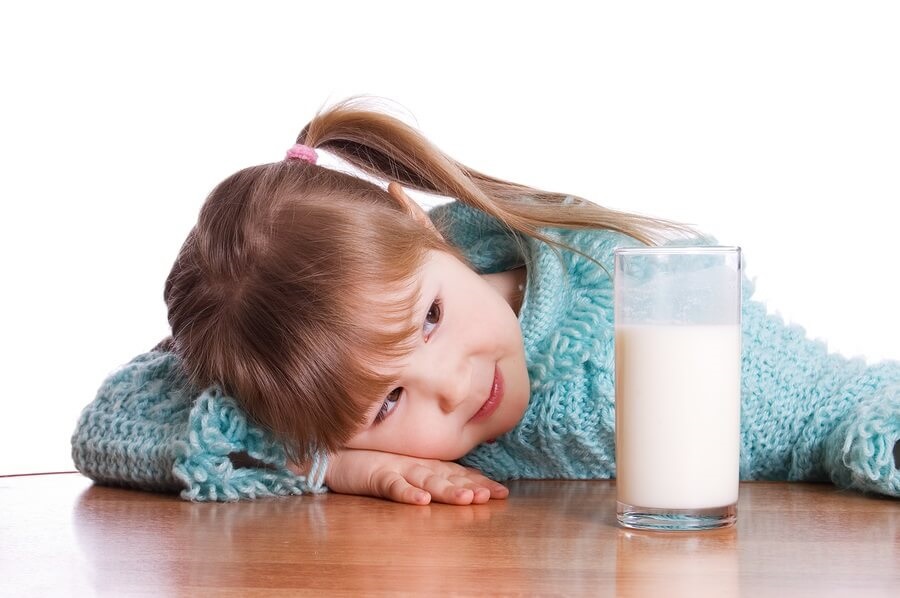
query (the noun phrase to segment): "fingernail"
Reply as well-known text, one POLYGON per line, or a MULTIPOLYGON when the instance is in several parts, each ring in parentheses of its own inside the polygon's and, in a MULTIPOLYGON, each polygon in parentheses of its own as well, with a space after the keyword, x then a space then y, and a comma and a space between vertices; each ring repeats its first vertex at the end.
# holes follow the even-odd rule
POLYGON ((415 501, 420 503, 425 502, 429 499, 428 495, 424 491, 420 491, 418 492, 417 492, 414 498, 415 501))

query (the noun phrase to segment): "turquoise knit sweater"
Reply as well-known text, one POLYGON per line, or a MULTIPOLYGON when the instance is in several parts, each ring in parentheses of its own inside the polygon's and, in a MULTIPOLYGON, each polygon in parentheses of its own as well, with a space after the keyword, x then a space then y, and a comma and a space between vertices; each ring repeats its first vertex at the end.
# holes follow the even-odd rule
POLYGON ((225 396, 217 385, 204 389, 192 388, 183 374, 179 357, 171 352, 152 350, 137 356, 109 376, 102 384, 95 398, 82 412, 72 438, 72 456, 78 470, 99 483, 165 492, 180 491, 182 498, 200 501, 232 501, 268 496, 324 492, 323 482, 327 460, 320 458, 315 460, 308 476, 297 476, 286 468, 287 460, 281 445, 270 435, 249 421, 232 397, 225 396))
MULTIPOLYGON (((528 263, 526 296, 519 314, 532 392, 527 411, 517 427, 490 444, 479 445, 461 460, 497 480, 520 478, 609 478, 615 476, 613 287, 610 277, 615 247, 638 245, 632 238, 607 231, 550 231, 562 241, 598 259, 607 270, 572 252, 561 252, 562 263, 548 246, 530 238, 513 236, 499 222, 481 212, 456 202, 435 208, 430 214, 444 235, 462 249, 476 271, 490 274, 528 263)), ((839 486, 900 497, 900 472, 895 466, 891 450, 900 438, 900 362, 884 362, 871 366, 827 352, 825 344, 807 339, 803 330, 767 313, 764 304, 751 300, 752 282, 743 278, 742 448, 741 479, 831 480, 839 486)), ((106 380, 93 401, 83 412, 73 438, 73 456, 80 471, 100 482, 160 490, 181 489, 183 498, 195 500, 225 500, 323 491, 324 459, 308 477, 296 477, 285 468, 285 457, 276 441, 247 421, 233 400, 215 387, 202 390, 188 388, 181 373, 177 356, 160 350, 138 356, 106 380), (257 462, 255 466, 237 467, 230 456, 243 453, 257 462)))
MULTIPOLYGON (((478 446, 461 460, 497 480, 521 478, 606 478, 615 477, 615 415, 613 282, 608 274, 613 272, 615 248, 640 245, 628 236, 606 231, 553 231, 558 239, 598 259, 606 269, 571 251, 562 252, 562 263, 547 245, 527 237, 520 244, 498 220, 458 202, 437 207, 431 213, 447 239, 462 249, 474 267, 482 273, 503 271, 528 262, 526 294, 519 318, 522 328, 532 393, 525 415, 515 428, 492 443, 478 446)), ((892 450, 900 438, 900 362, 885 362, 868 367, 861 358, 851 360, 828 352, 824 343, 807 339, 801 327, 785 325, 779 317, 768 315, 764 304, 750 299, 754 285, 744 275, 742 289, 742 360, 741 479, 832 481, 842 487, 900 496, 900 473, 894 464, 892 450)))

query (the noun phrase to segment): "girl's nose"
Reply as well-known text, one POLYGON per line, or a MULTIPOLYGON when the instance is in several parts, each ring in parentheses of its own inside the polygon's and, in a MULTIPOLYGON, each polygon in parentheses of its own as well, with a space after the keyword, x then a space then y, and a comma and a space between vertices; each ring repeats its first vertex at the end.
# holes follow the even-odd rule
POLYGON ((466 399, 470 391, 470 380, 464 367, 456 368, 446 364, 437 366, 441 373, 436 378, 438 385, 436 391, 441 409, 446 413, 450 413, 456 410, 466 399))

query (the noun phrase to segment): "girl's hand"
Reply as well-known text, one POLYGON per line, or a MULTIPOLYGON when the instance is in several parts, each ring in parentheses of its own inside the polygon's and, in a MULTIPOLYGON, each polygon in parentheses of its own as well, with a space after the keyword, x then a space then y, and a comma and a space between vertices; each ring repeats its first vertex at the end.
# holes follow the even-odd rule
POLYGON ((384 452, 350 449, 346 449, 330 457, 324 481, 331 491, 341 493, 374 496, 402 503, 418 505, 426 505, 433 501, 457 505, 481 504, 491 499, 502 499, 508 497, 508 488, 489 479, 476 470, 451 462, 417 458, 384 452))

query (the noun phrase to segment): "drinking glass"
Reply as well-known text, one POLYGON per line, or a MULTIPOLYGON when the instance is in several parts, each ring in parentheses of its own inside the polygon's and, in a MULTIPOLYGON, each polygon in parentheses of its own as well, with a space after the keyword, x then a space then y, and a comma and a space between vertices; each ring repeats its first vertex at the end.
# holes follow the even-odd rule
POLYGON ((694 530, 724 527, 735 523, 739 481, 741 358, 741 249, 737 247, 707 246, 622 248, 615 251, 615 320, 617 517, 620 524, 630 528, 664 530, 694 530))

